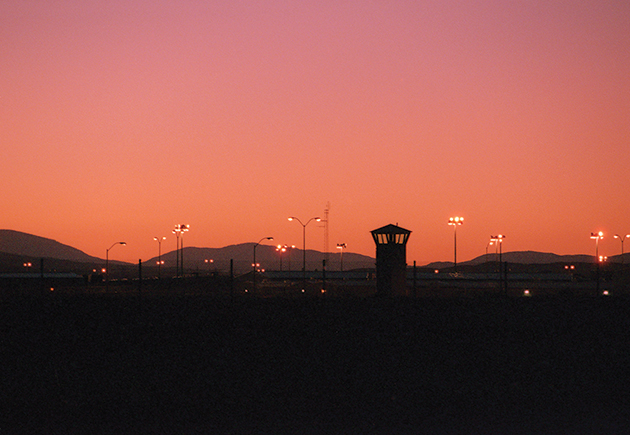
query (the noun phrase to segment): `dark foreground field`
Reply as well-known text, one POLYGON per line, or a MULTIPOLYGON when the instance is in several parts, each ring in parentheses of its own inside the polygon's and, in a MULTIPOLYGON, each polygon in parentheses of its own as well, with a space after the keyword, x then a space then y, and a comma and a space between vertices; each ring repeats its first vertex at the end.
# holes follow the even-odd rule
POLYGON ((208 297, 178 297, 144 298, 141 308, 135 298, 52 295, 48 297, 9 298, 0 305, 0 378, 1 386, 0 433, 140 433, 144 434, 235 433, 471 433, 475 434, 504 433, 628 433, 630 429, 630 300, 609 298, 429 299, 237 299, 233 301, 208 297))

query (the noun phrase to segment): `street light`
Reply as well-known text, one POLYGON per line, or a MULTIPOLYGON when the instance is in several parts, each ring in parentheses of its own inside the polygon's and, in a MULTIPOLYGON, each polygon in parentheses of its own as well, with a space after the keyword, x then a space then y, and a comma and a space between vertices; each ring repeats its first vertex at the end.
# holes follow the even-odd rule
POLYGON ((599 258, 598 249, 599 240, 602 239, 603 239, 604 235, 602 231, 597 232, 599 233, 591 233, 591 234, 590 238, 596 240, 596 253, 595 258, 596 256, 596 262, 599 258))
POLYGON ((278 244, 276 247, 276 251, 279 252, 279 266, 280 264, 279 270, 282 271, 282 259, 283 253, 287 251, 288 247, 288 245, 282 245, 278 244))
POLYGON ((590 238, 596 240, 596 253, 595 257, 596 265, 596 294, 599 295, 600 281, 600 266, 601 260, 598 252, 598 248, 599 240, 604 238, 604 234, 602 231, 595 233, 591 233, 590 238))
POLYGON ((172 232, 176 235, 177 246, 176 253, 176 265, 177 271, 176 276, 180 277, 180 267, 183 274, 184 269, 183 264, 183 233, 189 231, 189 225, 185 224, 176 224, 175 228, 172 232), (180 237, 182 237, 181 243, 180 241, 180 237))
POLYGON ((491 236, 491 241, 497 244, 497 246, 499 249, 499 279, 501 288, 503 289, 503 278, 504 272, 503 274, 502 259, 502 243, 503 239, 507 236, 500 234, 496 236, 491 236))
POLYGON ((161 242, 167 238, 165 237, 160 237, 162 238, 156 237, 154 237, 154 240, 158 242, 158 262, 157 260, 158 268, 158 279, 162 278, 161 277, 161 263, 162 265, 161 256, 161 242))
POLYGON ((290 221, 296 220, 298 222, 303 226, 303 265, 302 269, 303 275, 303 292, 306 285, 306 254, 305 237, 305 233, 306 227, 310 222, 314 220, 318 222, 321 221, 321 217, 314 217, 309 219, 306 223, 302 223, 302 222, 299 218, 291 216, 287 219, 290 221))
POLYGON ((126 242, 116 242, 110 246, 106 251, 106 265, 105 269, 106 279, 106 286, 108 290, 109 277, 109 273, 108 256, 109 250, 110 250, 115 246, 119 244, 125 246, 126 246, 126 242))
POLYGON ((455 217, 450 217, 448 223, 448 225, 452 225, 454 228, 454 268, 455 274, 457 271, 457 257, 456 253, 457 247, 457 240, 456 236, 457 232, 457 226, 462 225, 465 218, 457 216, 455 217))
POLYGON ((273 237, 262 237, 255 245, 254 243, 253 252, 253 265, 252 263, 253 269, 253 291, 255 294, 256 290, 256 271, 257 267, 256 258, 256 247, 264 240, 273 240, 273 237))
POLYGON ((348 247, 347 246, 346 243, 340 243, 342 244, 337 244, 337 249, 341 250, 340 251, 340 271, 343 271, 343 250, 348 247))
POLYGON ((500 234, 497 236, 491 236, 491 243, 493 242, 496 244, 499 251, 499 263, 501 263, 502 259, 502 243, 503 239, 507 236, 500 234))
POLYGON ((628 234, 621 236, 617 234, 615 234, 614 237, 615 238, 620 240, 621 244, 621 263, 623 266, 624 262, 624 249, 623 244, 625 239, 630 237, 630 234, 628 234))

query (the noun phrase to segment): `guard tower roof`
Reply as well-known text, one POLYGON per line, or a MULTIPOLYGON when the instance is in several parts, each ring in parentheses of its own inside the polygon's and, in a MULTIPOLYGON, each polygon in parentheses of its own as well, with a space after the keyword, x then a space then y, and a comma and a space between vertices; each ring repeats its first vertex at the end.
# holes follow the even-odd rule
POLYGON ((411 231, 392 224, 390 224, 383 227, 371 231, 373 237, 376 244, 406 244, 411 231))

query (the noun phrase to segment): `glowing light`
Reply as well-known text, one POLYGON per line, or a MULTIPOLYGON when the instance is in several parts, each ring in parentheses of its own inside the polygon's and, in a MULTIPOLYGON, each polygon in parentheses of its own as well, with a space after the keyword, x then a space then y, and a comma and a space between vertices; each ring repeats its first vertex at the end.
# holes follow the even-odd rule
POLYGON ((462 225, 464 220, 464 218, 459 216, 454 216, 456 217, 450 217, 448 223, 450 225, 462 225))

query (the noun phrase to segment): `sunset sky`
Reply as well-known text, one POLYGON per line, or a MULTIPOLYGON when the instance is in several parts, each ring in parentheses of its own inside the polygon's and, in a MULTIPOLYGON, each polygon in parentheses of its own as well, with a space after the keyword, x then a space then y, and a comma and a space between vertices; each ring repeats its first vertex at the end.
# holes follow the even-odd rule
MULTIPOLYGON (((302 245, 302 226, 286 218, 322 216, 329 201, 329 249, 346 242, 349 252, 376 255, 370 231, 393 222, 411 231, 407 253, 408 264, 453 260, 453 227, 446 225, 450 216, 464 216, 465 224, 457 229, 458 262, 484 255, 490 235, 505 234, 504 251, 531 250, 564 254, 595 254, 591 231, 605 231, 598 251, 606 256, 620 254, 620 243, 611 236, 630 232, 630 3, 626 0, 493 0, 305 1, 25 0, 0 2, 0 175, 2 194, 0 227, 51 238, 102 258, 113 242, 124 240, 129 245, 111 250, 110 259, 135 262, 157 256, 156 236, 167 236, 162 252, 175 250, 174 224, 190 224, 184 246, 217 247, 275 237, 273 243, 302 245)), ((316 222, 307 226, 307 248, 324 251, 324 228, 316 222)))

